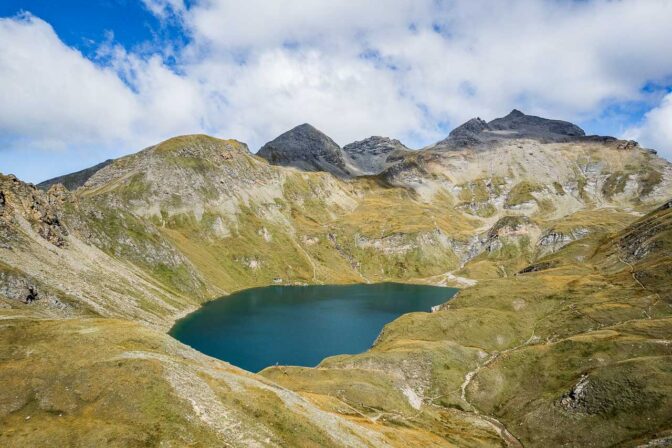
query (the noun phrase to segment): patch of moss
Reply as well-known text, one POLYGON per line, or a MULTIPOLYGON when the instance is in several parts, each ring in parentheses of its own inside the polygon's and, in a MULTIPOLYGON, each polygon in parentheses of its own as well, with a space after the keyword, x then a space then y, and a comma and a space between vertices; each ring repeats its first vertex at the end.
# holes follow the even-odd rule
POLYGON ((625 187, 628 179, 628 174, 618 171, 611 174, 605 181, 602 187, 602 192, 604 196, 610 199, 615 195, 624 192, 625 187))
POLYGON ((555 190, 556 194, 563 196, 566 194, 564 189, 562 185, 558 182, 556 181, 552 183, 555 190))
POLYGON ((487 201, 489 198, 489 193, 486 184, 485 180, 479 179, 474 181, 466 183, 460 186, 461 189, 459 195, 459 199, 464 202, 475 202, 479 203, 487 201))
POLYGON ((509 192, 506 199, 505 205, 510 207, 529 202, 535 201, 535 197, 531 193, 542 191, 544 186, 528 181, 522 181, 515 185, 509 192))
POLYGON ((663 178, 662 174, 658 171, 654 170, 649 170, 644 174, 640 176, 641 192, 641 196, 646 196, 653 192, 656 186, 660 184, 663 178))
POLYGON ((142 173, 136 173, 128 179, 123 187, 118 190, 122 198, 127 201, 134 200, 140 200, 147 197, 150 189, 149 184, 145 180, 145 175, 142 173))

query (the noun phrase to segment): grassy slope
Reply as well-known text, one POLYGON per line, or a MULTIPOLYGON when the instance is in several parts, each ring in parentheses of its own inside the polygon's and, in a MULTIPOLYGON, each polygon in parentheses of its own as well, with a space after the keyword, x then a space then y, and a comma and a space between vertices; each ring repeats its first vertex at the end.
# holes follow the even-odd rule
POLYGON ((386 326, 375 346, 365 354, 325 359, 317 370, 269 368, 262 374, 310 396, 340 395, 365 415, 401 415, 400 419, 417 421, 439 431, 441 426, 429 418, 436 406, 478 411, 497 418, 526 446, 606 446, 635 443, 638 439, 672 432, 672 380, 672 360, 669 274, 672 262, 668 245, 671 240, 672 210, 665 209, 645 218, 640 225, 609 235, 602 234, 571 244, 553 256, 559 264, 553 269, 506 279, 486 281, 463 291, 440 312, 408 314, 386 326), (629 266, 618 259, 627 256, 617 242, 635 229, 650 229, 655 223, 657 230, 650 235, 652 251, 629 266), (412 413, 402 398, 393 401, 392 389, 373 385, 386 381, 414 389, 426 403, 422 413, 412 413), (577 397, 575 405, 562 405, 562 401, 585 375, 587 379, 587 394, 577 397), (634 280, 633 271, 636 278, 651 279, 649 284, 634 280))
POLYGON ((172 446, 212 447, 217 446, 347 446, 348 432, 359 446, 376 446, 376 439, 365 432, 343 425, 328 415, 264 380, 199 354, 168 337, 131 322, 107 319, 39 320, 7 320, 0 329, 2 341, 0 379, 4 387, 0 391, 0 445, 7 447, 43 446, 123 447, 172 446), (330 427, 343 433, 341 439, 324 431, 330 427))

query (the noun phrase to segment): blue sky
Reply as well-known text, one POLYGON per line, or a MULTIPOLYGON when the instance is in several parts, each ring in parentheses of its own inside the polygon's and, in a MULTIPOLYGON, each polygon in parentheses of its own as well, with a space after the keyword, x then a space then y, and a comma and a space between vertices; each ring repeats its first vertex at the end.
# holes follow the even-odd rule
POLYGON ((398 138, 411 147, 421 147, 443 138, 449 130, 475 115, 489 120, 517 108, 529 113, 574 121, 590 133, 633 138, 669 157, 672 153, 672 35, 672 2, 541 1, 508 0, 503 2, 412 0, 363 0, 355 3, 312 0, 250 1, 117 0, 3 0, 0 9, 0 171, 34 182, 89 166, 105 159, 127 154, 177 134, 201 132, 248 142, 252 151, 281 132, 302 122, 310 122, 343 144, 375 134, 398 138), (632 30, 626 37, 619 30, 632 30))
POLYGON ((88 56, 94 55, 98 45, 108 39, 108 33, 113 32, 115 40, 129 49, 155 39, 165 38, 171 31, 181 34, 180 27, 167 27, 139 1, 126 0, 4 0, 0 5, 0 16, 11 17, 25 11, 43 19, 52 25, 61 40, 68 45, 78 49, 88 56))

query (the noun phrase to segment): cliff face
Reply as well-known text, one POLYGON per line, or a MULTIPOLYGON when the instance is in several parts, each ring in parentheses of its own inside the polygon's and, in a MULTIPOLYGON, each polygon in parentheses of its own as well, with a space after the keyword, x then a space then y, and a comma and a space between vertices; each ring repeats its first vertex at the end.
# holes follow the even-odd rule
POLYGON ((375 137, 341 147, 308 125, 294 129, 265 146, 263 158, 251 154, 243 143, 200 135, 176 137, 98 168, 74 193, 54 185, 47 193, 10 176, 0 176, 0 307, 3 359, 0 416, 2 428, 28 428, 27 432, 0 433, 4 445, 164 444, 218 446, 365 446, 526 445, 633 445, 641 438, 665 437, 672 393, 669 381, 669 335, 670 268, 669 199, 672 195, 672 167, 652 152, 616 139, 584 137, 574 125, 514 113, 493 122, 472 121, 449 137, 467 143, 412 152, 395 140, 375 137), (389 280, 471 285, 435 314, 414 313, 389 324, 369 353, 325 359, 320 369, 272 368, 256 376, 194 352, 164 334, 175 320, 207 300, 241 288, 272 284, 276 277, 287 283, 339 283, 389 280))

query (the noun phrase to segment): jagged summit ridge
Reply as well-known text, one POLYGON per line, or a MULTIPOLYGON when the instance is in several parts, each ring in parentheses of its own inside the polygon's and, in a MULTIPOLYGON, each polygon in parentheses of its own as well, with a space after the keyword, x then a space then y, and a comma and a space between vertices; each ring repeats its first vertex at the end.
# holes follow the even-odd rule
POLYGON ((585 131, 578 126, 566 121, 544 118, 527 114, 515 109, 506 116, 487 122, 479 118, 473 118, 453 130, 447 138, 437 143, 434 147, 440 149, 458 149, 473 146, 482 146, 495 144, 499 142, 514 139, 530 139, 539 141, 543 143, 565 142, 586 137, 585 131))

